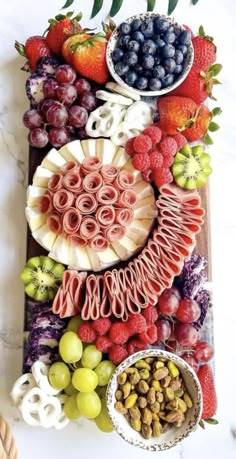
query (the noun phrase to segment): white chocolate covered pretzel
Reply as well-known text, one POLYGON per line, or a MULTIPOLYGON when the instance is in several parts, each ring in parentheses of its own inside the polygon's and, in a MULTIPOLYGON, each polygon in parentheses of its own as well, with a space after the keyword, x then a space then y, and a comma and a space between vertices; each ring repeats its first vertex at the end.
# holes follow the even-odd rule
POLYGON ((127 140, 131 138, 140 134, 140 133, 144 128, 144 127, 141 123, 132 121, 132 123, 127 121, 122 121, 118 126, 115 132, 111 137, 111 141, 116 145, 121 146, 125 146, 127 140))
POLYGON ((30 373, 25 373, 18 378, 14 384, 11 392, 10 395, 14 405, 18 406, 24 395, 31 389, 36 386, 36 382, 34 376, 30 373))
POLYGON ((125 107, 119 104, 116 104, 108 102, 99 107, 94 111, 90 113, 87 123, 85 128, 87 133, 90 137, 110 137, 116 130, 118 126, 124 117, 126 111, 125 107))
POLYGON ((60 390, 55 389, 50 385, 48 377, 49 370, 49 366, 38 360, 33 364, 31 369, 37 385, 41 389, 48 395, 51 396, 56 395, 61 392, 60 391, 60 390))
POLYGON ((145 127, 150 125, 153 123, 152 114, 152 108, 145 102, 141 101, 137 101, 132 104, 127 110, 125 115, 124 120, 125 121, 132 123, 136 122, 140 123, 145 127))
POLYGON ((107 91, 102 90, 98 90, 97 92, 96 90, 96 97, 99 99, 109 102, 123 105, 128 106, 132 104, 133 103, 133 99, 125 97, 125 96, 107 91))
POLYGON ((41 426, 45 428, 49 428, 54 426, 58 418, 61 413, 61 404, 58 398, 53 396, 49 396, 41 389, 37 387, 34 387, 25 394, 21 401, 19 405, 19 409, 21 413, 23 420, 28 424, 32 426, 41 426))

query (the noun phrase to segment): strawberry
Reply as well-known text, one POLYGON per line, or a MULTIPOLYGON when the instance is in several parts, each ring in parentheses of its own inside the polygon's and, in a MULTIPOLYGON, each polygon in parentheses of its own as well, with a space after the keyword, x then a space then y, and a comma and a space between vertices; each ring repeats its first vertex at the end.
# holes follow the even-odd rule
POLYGON ((186 127, 188 128, 180 131, 185 136, 188 141, 193 141, 198 140, 202 138, 206 135, 211 119, 211 113, 207 106, 203 105, 200 105, 193 119, 193 123, 190 122, 190 127, 186 127))
POLYGON ((64 44, 62 51, 63 56, 67 62, 71 63, 74 68, 80 75, 104 85, 109 79, 109 74, 106 62, 106 48, 107 46, 106 39, 103 33, 91 35, 84 33, 69 38, 64 44), (75 38, 75 37, 77 37, 77 42, 75 38))
POLYGON ((48 21, 50 25, 46 38, 46 43, 47 41, 48 46, 53 53, 57 55, 61 55, 62 47, 64 43, 69 37, 82 31, 82 28, 79 23, 78 23, 82 16, 81 12, 74 18, 71 17, 73 13, 69 12, 66 16, 60 14, 55 17, 55 19, 51 19, 48 21))
POLYGON ((159 114, 160 121, 155 124, 160 127, 166 134, 173 135, 177 133, 179 128, 184 128, 187 122, 192 119, 197 109, 197 105, 191 98, 175 96, 166 96, 160 97, 157 101, 157 106, 159 114))
POLYGON ((103 31, 104 31, 107 41, 110 39, 112 33, 115 29, 116 28, 116 24, 114 22, 110 17, 109 19, 109 23, 107 24, 104 22, 102 22, 103 31))
POLYGON ((35 71, 37 64, 38 60, 43 57, 51 56, 51 52, 48 46, 44 37, 40 36, 32 36, 27 39, 25 45, 22 44, 17 41, 15 43, 15 47, 19 54, 27 58, 27 62, 22 68, 22 70, 31 71, 35 71))
POLYGON ((217 399, 215 387, 214 382, 214 378, 212 370, 210 365, 204 364, 200 368, 197 375, 199 379, 201 386, 203 398, 203 404, 202 419, 206 419, 211 418, 215 415, 217 408, 217 399))
POLYGON ((209 68, 216 60, 216 47, 213 41, 212 37, 206 35, 202 26, 199 26, 199 35, 192 38, 192 42, 194 50, 194 60, 193 65, 197 67, 202 71, 207 72, 209 68))
POLYGON ((202 77, 199 69, 193 66, 185 79, 182 84, 175 89, 169 93, 169 95, 178 96, 182 96, 191 98, 198 104, 202 103, 207 97, 212 95, 213 79, 210 74, 203 76, 202 77))

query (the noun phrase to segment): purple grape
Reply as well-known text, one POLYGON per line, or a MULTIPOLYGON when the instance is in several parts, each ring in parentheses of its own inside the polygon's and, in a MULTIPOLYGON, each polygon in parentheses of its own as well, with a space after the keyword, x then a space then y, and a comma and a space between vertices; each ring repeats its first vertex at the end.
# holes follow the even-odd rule
POLYGON ((91 86, 88 80, 87 80, 83 78, 80 78, 75 81, 74 85, 76 88, 78 94, 82 94, 86 92, 90 92, 91 90, 91 86))
POLYGON ((55 73, 55 77, 59 84, 73 84, 76 79, 76 73, 74 69, 69 65, 68 64, 65 64, 61 65, 57 68, 55 73))
POLYGON ((42 126, 43 122, 43 118, 41 114, 36 110, 35 109, 31 109, 27 111, 26 111, 23 116, 23 122, 25 126, 29 129, 33 129, 42 126))
POLYGON ((69 106, 73 104, 77 97, 77 91, 75 87, 75 86, 68 84, 62 84, 64 85, 59 85, 56 91, 57 96, 58 100, 69 106))
POLYGON ((66 125, 66 124, 68 120, 68 112, 66 108, 57 102, 53 102, 55 104, 50 106, 46 113, 46 117, 47 121, 51 126, 60 128, 66 125))
POLYGON ((81 127, 85 126, 86 123, 88 119, 88 113, 86 109, 80 106, 76 105, 73 105, 69 110, 69 121, 70 125, 71 125, 78 128, 81 127))
POLYGON ((90 92, 81 94, 79 100, 79 105, 89 111, 89 112, 95 109, 97 105, 97 101, 95 96, 93 93, 90 92))
POLYGON ((43 91, 45 98, 49 98, 54 99, 57 97, 56 90, 58 86, 58 85, 57 81, 51 78, 51 79, 46 80, 43 84, 43 91))
POLYGON ((47 145, 49 138, 48 134, 46 130, 42 128, 36 128, 32 130, 31 130, 29 134, 29 144, 37 148, 43 148, 47 145))
POLYGON ((49 108, 50 107, 55 104, 55 100, 51 99, 44 99, 40 104, 39 108, 41 113, 44 117, 46 117, 46 113, 49 108))
POLYGON ((60 147, 64 145, 70 141, 70 135, 67 129, 63 127, 61 128, 56 128, 54 127, 49 130, 49 140, 51 144, 55 147, 60 147))
POLYGON ((80 127, 82 128, 78 128, 77 131, 77 138, 81 139, 79 140, 84 140, 89 138, 89 137, 85 129, 85 127, 80 127))

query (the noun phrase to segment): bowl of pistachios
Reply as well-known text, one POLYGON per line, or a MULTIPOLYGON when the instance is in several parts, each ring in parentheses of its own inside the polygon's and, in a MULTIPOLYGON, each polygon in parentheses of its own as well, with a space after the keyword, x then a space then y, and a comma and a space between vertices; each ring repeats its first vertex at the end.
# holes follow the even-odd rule
POLYGON ((133 445, 149 451, 162 451, 175 446, 192 432, 195 431, 201 418, 202 408, 202 395, 200 383, 194 370, 179 356, 160 349, 149 349, 132 354, 118 366, 112 376, 107 389, 107 408, 115 430, 124 440, 133 445))

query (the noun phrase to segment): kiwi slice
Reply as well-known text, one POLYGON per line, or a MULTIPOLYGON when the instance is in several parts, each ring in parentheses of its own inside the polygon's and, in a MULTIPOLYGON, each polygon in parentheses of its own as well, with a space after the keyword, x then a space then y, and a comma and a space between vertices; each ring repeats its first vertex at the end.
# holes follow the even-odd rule
POLYGON ((65 268, 62 264, 58 263, 50 258, 46 256, 38 256, 29 259, 26 264, 21 274, 21 279, 24 285, 26 294, 30 297, 38 301, 46 301, 54 298, 57 290, 62 281, 62 276, 65 268))
POLYGON ((209 164, 210 160, 210 155, 204 152, 202 145, 193 146, 185 145, 175 156, 174 162, 172 166, 172 173, 174 177, 176 183, 181 187, 187 189, 192 189, 199 188, 204 185, 207 181, 208 177, 213 170, 209 164))

